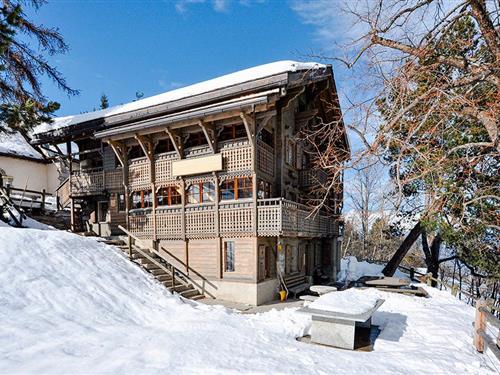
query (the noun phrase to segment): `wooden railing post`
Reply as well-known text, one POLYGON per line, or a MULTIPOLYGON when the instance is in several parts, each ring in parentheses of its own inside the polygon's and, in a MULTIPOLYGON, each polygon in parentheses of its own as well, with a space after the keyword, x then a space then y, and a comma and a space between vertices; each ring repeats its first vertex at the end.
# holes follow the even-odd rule
POLYGON ((132 259, 132 238, 129 234, 128 236, 128 247, 129 259, 132 259))
POLYGON ((42 191, 41 209, 43 211, 45 208, 46 192, 44 188, 42 191))
POLYGON ((485 314, 481 310, 482 307, 486 308, 487 305, 486 300, 482 299, 476 300, 476 312, 474 326, 474 346, 478 352, 483 353, 484 351, 484 339, 480 333, 485 332, 486 324, 486 318, 485 314))

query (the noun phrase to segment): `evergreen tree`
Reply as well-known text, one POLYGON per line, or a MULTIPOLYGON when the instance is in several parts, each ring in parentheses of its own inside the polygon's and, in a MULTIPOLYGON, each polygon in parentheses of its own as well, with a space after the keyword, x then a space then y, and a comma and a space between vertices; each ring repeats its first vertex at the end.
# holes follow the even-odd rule
POLYGON ((48 77, 61 89, 69 95, 74 95, 78 92, 70 88, 63 77, 57 69, 50 65, 46 57, 66 52, 68 48, 58 30, 35 24, 28 19, 22 8, 21 4, 28 4, 37 9, 45 2, 40 0, 22 1, 3 0, 0 9, 0 132, 18 131, 26 131, 38 124, 50 120, 50 115, 59 108, 59 104, 48 100, 42 93, 40 80, 42 76, 48 77), (30 41, 37 44, 36 50, 30 45, 30 41))
MULTIPOLYGON (((391 176, 400 188, 407 202, 422 202, 425 196, 427 201, 419 210, 422 214, 420 225, 421 232, 434 234, 435 238, 431 250, 426 252, 426 260, 430 271, 436 273, 439 262, 439 247, 442 242, 455 251, 457 256, 476 271, 485 273, 494 278, 500 278, 500 255, 498 251, 499 228, 498 197, 500 157, 485 125, 465 111, 462 99, 465 95, 475 101, 477 106, 486 108, 498 99, 498 88, 493 83, 479 78, 471 85, 465 85, 470 76, 466 70, 448 65, 438 64, 443 55, 458 59, 464 56, 472 57, 478 64, 487 64, 493 60, 492 53, 481 40, 475 22, 469 17, 464 17, 454 23, 443 37, 429 48, 427 53, 417 60, 408 58, 387 94, 378 101, 378 108, 386 121, 382 126, 391 121, 395 107, 407 109, 396 126, 384 134, 385 158, 392 165, 391 176), (439 88, 435 95, 423 96, 432 88, 439 88)), ((415 204, 408 206, 408 211, 415 211, 415 204)))
POLYGON ((100 99, 100 109, 105 109, 109 107, 109 104, 107 96, 104 94, 103 93, 100 99))

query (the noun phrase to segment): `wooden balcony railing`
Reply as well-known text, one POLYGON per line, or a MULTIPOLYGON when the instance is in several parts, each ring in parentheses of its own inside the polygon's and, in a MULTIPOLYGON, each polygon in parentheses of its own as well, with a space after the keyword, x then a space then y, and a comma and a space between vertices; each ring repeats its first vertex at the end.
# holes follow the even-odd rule
POLYGON ((215 223, 216 225, 215 214, 215 204, 204 204, 199 206, 186 207, 185 211, 186 235, 189 238, 204 238, 213 237, 216 232, 215 223))
POLYGON ((221 203, 219 208, 220 228, 220 234, 230 236, 235 236, 252 233, 254 229, 254 219, 252 203, 251 201, 249 202, 225 203, 221 203))
POLYGON ((175 180, 175 176, 172 175, 172 162, 179 159, 176 153, 168 153, 156 155, 155 160, 155 178, 157 183, 161 183, 170 181, 175 180))
POLYGON ((129 162, 129 187, 132 189, 145 188, 150 187, 151 182, 150 171, 150 164, 149 160, 145 157, 142 158, 134 159, 129 162))
POLYGON ((182 215, 183 215, 181 207, 161 207, 157 209, 156 213, 157 229, 157 235, 158 239, 182 239, 182 215))
MULTIPOLYGON (((310 216, 310 209, 306 206, 280 198, 258 200, 257 235, 262 236, 325 237, 338 234, 336 231, 338 227, 333 219, 322 215, 310 216)), ((255 233, 254 221, 255 221, 253 201, 245 202, 220 202, 219 211, 218 229, 221 236, 248 236, 255 233)), ((214 203, 195 206, 186 206, 185 211, 185 232, 186 238, 211 238, 217 236, 217 211, 214 203)), ((157 239, 182 239, 183 212, 181 206, 156 208, 157 239)), ((152 215, 150 210, 134 211, 130 214, 130 231, 143 239, 151 239, 153 234, 152 215)))
POLYGON ((101 167, 94 169, 89 169, 82 171, 73 171, 70 177, 71 194, 77 196, 99 194, 104 191, 104 173, 101 167))
POLYGON ((310 208, 304 205, 281 198, 273 198, 269 199, 262 199, 258 201, 258 234, 264 236, 273 236, 277 235, 307 237, 324 237, 337 234, 334 230, 337 226, 331 226, 332 219, 328 217, 318 214, 312 216, 310 208))
POLYGON ((223 161, 223 170, 230 173, 240 171, 247 171, 252 170, 253 166, 253 159, 252 150, 248 142, 244 141, 237 142, 228 142, 220 144, 220 151, 222 155, 223 161))

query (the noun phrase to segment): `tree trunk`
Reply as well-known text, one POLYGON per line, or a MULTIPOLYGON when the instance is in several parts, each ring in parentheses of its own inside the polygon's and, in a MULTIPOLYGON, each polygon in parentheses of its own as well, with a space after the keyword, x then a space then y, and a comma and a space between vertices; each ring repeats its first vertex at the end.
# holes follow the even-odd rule
MULTIPOLYGON (((426 231, 422 229, 422 249, 424 253, 426 266, 427 266, 427 272, 432 274, 433 278, 437 279, 439 275, 439 264, 440 248, 442 240, 441 241, 441 237, 438 233, 433 240, 430 249, 428 244, 426 231)), ((436 288, 437 282, 433 280, 431 285, 436 288)))
POLYGON ((415 242, 421 234, 423 229, 419 221, 413 228, 387 264, 381 272, 386 276, 393 276, 398 267, 405 256, 415 242))

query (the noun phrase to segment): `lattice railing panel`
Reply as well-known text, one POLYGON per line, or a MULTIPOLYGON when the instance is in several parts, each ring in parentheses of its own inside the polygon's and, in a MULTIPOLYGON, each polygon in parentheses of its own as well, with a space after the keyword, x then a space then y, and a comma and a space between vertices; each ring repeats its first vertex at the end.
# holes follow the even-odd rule
POLYGON ((155 164, 155 181, 159 183, 168 181, 175 180, 175 176, 172 175, 172 161, 178 160, 177 154, 167 154, 165 155, 160 155, 156 157, 155 164))
POLYGON ((94 170, 78 171, 73 171, 70 179, 71 189, 71 193, 74 195, 83 195, 98 194, 104 191, 104 173, 102 169, 92 169, 94 170))
POLYGON ((163 210, 158 208, 156 216, 157 230, 157 237, 160 239, 178 239, 182 238, 182 211, 181 207, 176 209, 171 209, 163 210))
POLYGON ((258 234, 261 236, 276 236, 281 234, 282 230, 282 219, 281 221, 282 213, 282 209, 279 199, 264 199, 258 201, 258 234))
POLYGON ((274 170, 275 166, 274 151, 272 147, 261 141, 257 141, 257 167, 259 171, 265 174, 270 177, 274 177, 274 170))
POLYGON ((186 208, 185 216, 186 226, 186 233, 187 237, 192 238, 204 238, 211 237, 215 235, 215 211, 213 205, 206 206, 202 206, 190 207, 186 208))
POLYGON ((247 145, 230 147, 227 145, 219 151, 222 153, 223 163, 223 170, 227 172, 234 172, 239 171, 252 170, 252 151, 251 147, 247 145))
POLYGON ((223 234, 239 235, 251 233, 254 229, 254 217, 252 203, 242 204, 243 203, 227 204, 223 203, 219 208, 220 228, 220 233, 223 234))
POLYGON ((151 183, 150 176, 150 161, 146 158, 140 158, 142 159, 137 159, 130 161, 129 166, 129 185, 131 189, 140 188, 144 188, 149 187, 151 183))
POLYGON ((142 239, 153 239, 153 217, 151 213, 141 214, 137 213, 138 214, 129 215, 129 229, 131 233, 142 239))

